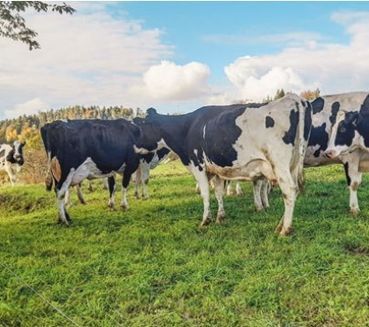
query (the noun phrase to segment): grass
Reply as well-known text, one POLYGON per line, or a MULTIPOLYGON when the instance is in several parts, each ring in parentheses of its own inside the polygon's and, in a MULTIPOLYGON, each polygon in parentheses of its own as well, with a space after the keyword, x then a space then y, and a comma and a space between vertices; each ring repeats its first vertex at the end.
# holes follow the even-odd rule
MULTIPOLYGON (((87 206, 79 205, 74 193, 69 211, 74 221, 73 227, 67 228, 56 224, 56 211, 54 194, 45 192, 43 185, 26 185, 0 188, 0 326, 87 326, 367 326, 369 317, 369 195, 366 177, 359 192, 362 211, 358 217, 352 218, 348 209, 348 195, 342 170, 339 166, 306 170, 306 191, 297 201, 294 224, 295 232, 290 238, 280 238, 273 233, 283 211, 283 205, 279 191, 274 190, 271 196, 271 208, 266 212, 256 213, 253 206, 250 184, 243 183, 244 197, 229 197, 224 201, 228 220, 221 226, 213 224, 202 230, 198 229, 202 213, 202 201, 194 191, 194 181, 177 162, 158 167, 154 172, 150 184, 151 199, 145 201, 134 199, 132 189, 129 198, 131 207, 128 212, 107 210, 107 191, 102 189, 100 181, 95 183, 96 191, 90 194, 85 188, 87 206), (68 318, 55 309, 61 310, 68 318)), ((212 197, 212 209, 215 216, 216 202, 212 197)))

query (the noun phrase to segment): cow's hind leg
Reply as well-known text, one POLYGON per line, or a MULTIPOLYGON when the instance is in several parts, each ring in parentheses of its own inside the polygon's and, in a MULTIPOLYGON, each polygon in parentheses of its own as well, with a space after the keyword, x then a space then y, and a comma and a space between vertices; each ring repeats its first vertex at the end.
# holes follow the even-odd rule
POLYGON ((263 206, 265 209, 269 208, 269 194, 270 184, 267 179, 262 179, 261 194, 261 198, 263 206))
POLYGON ((350 198, 349 202, 350 206, 350 210, 353 215, 357 215, 360 211, 358 200, 357 191, 361 183, 362 179, 362 174, 359 170, 359 163, 353 160, 352 161, 344 163, 344 167, 346 175, 346 178, 350 194, 350 198))
POLYGON ((59 222, 63 223, 68 226, 71 222, 71 219, 66 209, 65 202, 65 197, 68 190, 72 181, 75 170, 76 169, 72 168, 65 179, 62 178, 58 183, 56 190, 57 202, 59 213, 59 222))
POLYGON ((278 181, 279 186, 281 190, 283 197, 285 210, 282 218, 276 230, 280 235, 285 236, 292 232, 292 225, 293 213, 296 199, 297 191, 297 186, 294 182, 294 180, 290 172, 291 171, 280 171, 276 173, 278 181))
POLYGON ((199 168, 194 166, 190 166, 189 168, 196 180, 198 184, 200 189, 200 193, 203 199, 203 207, 204 209, 203 214, 203 218, 201 223, 200 226, 201 227, 208 225, 211 221, 210 202, 209 185, 209 181, 208 177, 206 173, 203 168, 200 170, 199 168))
POLYGON ((215 176, 214 180, 213 178, 215 190, 215 194, 218 204, 218 210, 217 214, 216 223, 220 224, 221 223, 223 222, 225 217, 225 213, 223 201, 224 189, 224 180, 223 180, 217 176, 215 176))
POLYGON ((258 180, 253 181, 253 185, 254 203, 257 211, 260 211, 264 209, 261 197, 262 187, 262 180, 260 179, 256 179, 258 180))
POLYGON ((114 208, 115 204, 115 200, 114 196, 115 192, 115 177, 113 176, 111 176, 107 178, 108 189, 109 191, 109 196, 108 207, 112 209, 114 208))

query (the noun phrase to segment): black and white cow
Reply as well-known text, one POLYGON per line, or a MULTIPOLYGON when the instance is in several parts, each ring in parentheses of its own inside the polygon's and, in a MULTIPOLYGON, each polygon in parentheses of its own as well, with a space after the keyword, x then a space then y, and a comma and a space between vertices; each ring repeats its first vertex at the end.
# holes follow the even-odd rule
POLYGON ((369 94, 365 93, 361 98, 360 105, 355 107, 343 108, 338 112, 335 123, 332 127, 332 130, 327 149, 325 153, 327 157, 333 160, 336 160, 340 158, 354 157, 355 161, 347 161, 345 167, 347 174, 348 182, 350 185, 350 191, 355 191, 355 195, 361 181, 361 173, 369 171, 369 94), (352 170, 356 171, 359 177, 353 180, 351 175, 348 173, 352 170))
MULTIPOLYGON (((357 195, 357 190, 361 182, 363 171, 369 171, 369 154, 365 152, 353 148, 349 151, 339 152, 331 151, 332 146, 328 149, 330 140, 332 143, 335 138, 334 125, 344 119, 344 112, 347 112, 347 118, 353 117, 360 109, 368 106, 369 96, 368 92, 352 92, 350 93, 322 96, 317 98, 311 103, 313 112, 312 121, 312 127, 304 162, 304 167, 315 167, 333 164, 343 164, 350 193, 349 201, 351 213, 356 214, 359 212, 359 207, 357 195)), ((254 189, 254 196, 258 192, 254 189)))
POLYGON ((343 94, 323 96, 318 98, 312 102, 313 112, 313 125, 304 163, 307 167, 331 164, 343 164, 350 193, 349 202, 351 212, 356 215, 359 211, 359 207, 357 195, 357 189, 361 183, 362 177, 363 166, 367 165, 369 169, 369 155, 358 151, 350 151, 334 153, 330 150, 329 142, 335 139, 334 127, 342 120, 343 116, 340 112, 347 112, 348 116, 355 115, 363 107, 368 105, 369 94, 366 92, 352 92, 343 94))
MULTIPOLYGON (((148 199, 149 195, 147 188, 147 185, 149 181, 150 170, 155 168, 161 162, 166 158, 170 151, 168 148, 163 148, 159 150, 152 153, 141 155, 140 156, 139 164, 137 169, 132 176, 135 184, 135 196, 137 199, 140 198, 140 187, 143 200, 144 199, 148 199)), ((114 209, 115 201, 114 197, 115 189, 115 176, 108 177, 109 201, 108 206, 114 209)))
POLYGON ((41 133, 48 159, 48 165, 52 180, 47 180, 47 188, 50 190, 54 182, 56 192, 59 214, 59 221, 69 226, 71 220, 65 208, 65 195, 70 186, 77 185, 87 178, 99 178, 112 176, 115 172, 123 174, 122 187, 122 199, 121 206, 125 209, 129 208, 126 195, 131 176, 138 168, 140 157, 133 149, 133 141, 139 135, 140 129, 135 124, 123 119, 115 120, 82 120, 56 121, 41 127, 41 133))
POLYGON ((16 183, 17 177, 16 175, 20 172, 21 168, 24 164, 23 149, 25 142, 15 141, 12 145, 6 144, 0 144, 0 170, 4 170, 8 175, 12 186, 16 183))
POLYGON ((265 178, 273 184, 278 184, 282 191, 285 205, 284 215, 276 230, 282 235, 286 235, 291 231, 294 206, 299 187, 303 177, 303 161, 311 126, 311 105, 295 94, 289 94, 283 98, 258 108, 249 108, 245 105, 215 106, 203 107, 189 114, 175 116, 161 115, 157 113, 155 109, 149 109, 145 121, 140 123, 141 133, 139 138, 135 145, 135 150, 139 153, 145 153, 166 147, 176 153, 198 182, 203 199, 204 209, 201 226, 208 224, 211 219, 209 204, 209 186, 208 177, 214 175, 215 193, 218 203, 217 223, 221 223, 225 216, 223 205, 224 180, 250 180, 255 181, 261 178, 265 178))

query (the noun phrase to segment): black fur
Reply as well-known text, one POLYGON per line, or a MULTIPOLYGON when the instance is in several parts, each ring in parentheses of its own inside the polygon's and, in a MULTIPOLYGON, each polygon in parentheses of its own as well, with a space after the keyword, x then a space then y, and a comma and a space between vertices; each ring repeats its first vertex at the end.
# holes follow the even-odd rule
POLYGON ((270 128, 274 127, 275 123, 274 119, 270 116, 266 116, 265 120, 265 124, 266 128, 270 128))

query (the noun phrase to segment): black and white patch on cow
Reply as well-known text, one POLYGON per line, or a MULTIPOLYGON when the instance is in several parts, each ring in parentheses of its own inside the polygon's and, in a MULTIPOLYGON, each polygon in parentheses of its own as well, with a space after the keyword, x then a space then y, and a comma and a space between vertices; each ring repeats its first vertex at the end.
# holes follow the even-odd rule
POLYGON ((298 181, 302 179, 303 160, 307 143, 304 137, 310 133, 310 126, 305 130, 305 112, 311 105, 292 93, 283 98, 257 108, 245 105, 215 106, 204 107, 186 115, 170 116, 157 114, 153 109, 148 110, 148 115, 144 122, 140 124, 141 132, 135 147, 137 152, 144 153, 158 149, 164 144, 179 156, 182 162, 194 176, 199 185, 204 207, 202 226, 208 224, 211 219, 209 193, 209 176, 214 176, 215 195, 218 203, 217 223, 221 222, 225 215, 223 204, 224 180, 247 180, 256 181, 262 178, 269 180, 273 184, 278 184, 282 191, 285 204, 285 210, 284 215, 278 227, 279 234, 286 235, 291 231, 292 219, 295 201, 298 191, 298 181), (265 121, 267 116, 271 117, 275 123, 273 127, 266 128, 265 121))
MULTIPOLYGON (((131 176, 138 166, 140 157, 133 151, 133 139, 139 135, 139 128, 134 124, 123 119, 115 120, 82 120, 58 121, 48 124, 41 128, 41 133, 48 159, 49 172, 55 187, 58 205, 59 219, 64 224, 69 225, 71 220, 65 207, 65 196, 70 186, 78 185, 85 179, 102 178, 111 176, 115 173, 119 173, 123 174, 122 186, 122 201, 121 205, 124 209, 128 209, 128 204, 126 195, 131 176)), ((51 186, 49 183, 48 187, 50 190, 51 186)))
POLYGON ((20 171, 24 163, 23 149, 25 142, 14 141, 12 145, 6 144, 0 144, 0 170, 5 171, 8 175, 13 187, 17 180, 17 175, 20 171))

